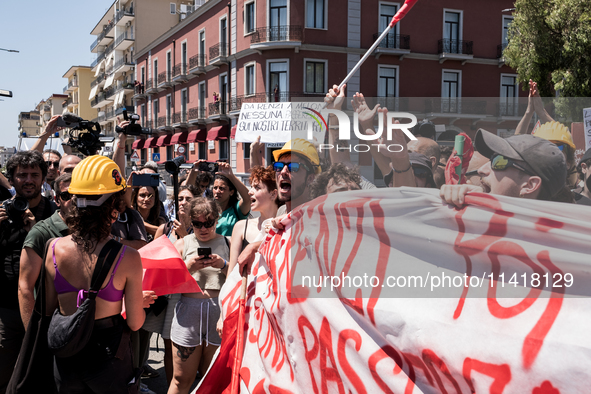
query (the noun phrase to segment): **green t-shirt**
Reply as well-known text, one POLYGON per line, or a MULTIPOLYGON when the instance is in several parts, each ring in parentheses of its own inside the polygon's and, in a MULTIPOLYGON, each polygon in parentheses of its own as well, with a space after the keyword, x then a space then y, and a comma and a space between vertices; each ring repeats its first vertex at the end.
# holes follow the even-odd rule
POLYGON ((233 228, 236 222, 247 218, 248 214, 245 215, 240 211, 239 200, 234 207, 230 206, 229 208, 222 212, 222 214, 218 221, 216 229, 216 233, 226 236, 231 236, 233 228))
POLYGON ((69 232, 69 229, 65 223, 59 215, 59 211, 56 211, 52 216, 35 224, 27 235, 22 248, 27 247, 33 249, 42 259, 44 255, 46 242, 52 238, 68 236, 69 232))

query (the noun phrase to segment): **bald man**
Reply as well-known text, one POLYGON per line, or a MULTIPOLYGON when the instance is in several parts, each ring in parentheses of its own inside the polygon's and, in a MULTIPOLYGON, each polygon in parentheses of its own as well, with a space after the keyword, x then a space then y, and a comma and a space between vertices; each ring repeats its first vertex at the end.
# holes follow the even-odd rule
POLYGON ((436 141, 432 139, 423 137, 417 137, 417 141, 409 141, 407 145, 409 152, 419 153, 425 155, 430 159, 432 166, 433 177, 437 188, 440 188, 445 181, 443 170, 439 168, 438 164, 440 159, 440 148, 436 141))
POLYGON ((59 171, 61 174, 66 173, 71 173, 76 165, 82 160, 78 156, 74 155, 64 155, 60 161, 59 167, 59 171))

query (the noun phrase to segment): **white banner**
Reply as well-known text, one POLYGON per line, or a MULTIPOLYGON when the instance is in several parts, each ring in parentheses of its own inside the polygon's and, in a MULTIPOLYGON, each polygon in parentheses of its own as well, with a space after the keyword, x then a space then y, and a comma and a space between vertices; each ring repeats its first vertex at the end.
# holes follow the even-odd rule
POLYGON ((587 108, 583 110, 584 134, 585 138, 585 151, 586 151, 591 148, 591 108, 587 108))

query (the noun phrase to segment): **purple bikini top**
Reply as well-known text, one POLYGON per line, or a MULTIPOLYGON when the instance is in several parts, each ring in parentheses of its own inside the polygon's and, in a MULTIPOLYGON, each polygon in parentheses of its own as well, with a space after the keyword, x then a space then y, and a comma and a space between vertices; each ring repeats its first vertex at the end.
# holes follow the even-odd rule
MULTIPOLYGON (((55 245, 59 239, 52 244, 52 254, 55 271, 54 285, 58 295, 71 292, 78 292, 77 301, 77 307, 79 307, 88 295, 88 290, 78 289, 69 283, 61 274, 58 269, 55 256, 55 245)), ((115 302, 122 300, 124 291, 116 289, 113 284, 113 278, 124 255, 126 246, 124 246, 114 268, 109 281, 107 285, 98 292, 97 296, 106 301, 115 302)))

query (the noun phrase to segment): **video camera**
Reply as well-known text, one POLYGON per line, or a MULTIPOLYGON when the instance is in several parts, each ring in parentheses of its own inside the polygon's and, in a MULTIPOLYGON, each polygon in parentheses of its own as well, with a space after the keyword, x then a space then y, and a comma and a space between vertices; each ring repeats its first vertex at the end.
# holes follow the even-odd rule
POLYGON ((139 136, 143 134, 148 135, 152 134, 152 130, 149 128, 144 128, 139 124, 135 123, 140 120, 140 116, 137 114, 132 114, 128 115, 128 112, 124 109, 123 114, 124 120, 130 122, 128 125, 122 128, 117 125, 116 130, 118 133, 122 132, 126 134, 126 135, 139 136))
POLYGON ((23 225, 23 219, 22 217, 25 211, 29 208, 29 204, 27 199, 23 197, 16 197, 13 199, 9 199, 4 201, 0 206, 1 208, 5 209, 8 216, 7 223, 19 227, 23 225))
POLYGON ((100 148, 104 146, 104 142, 110 139, 101 134, 101 128, 99 123, 85 120, 71 113, 66 113, 57 119, 57 126, 66 128, 70 128, 67 132, 69 139, 68 145, 76 149, 86 156, 95 155, 100 148), (74 131, 79 131, 78 133, 74 133, 74 131))

